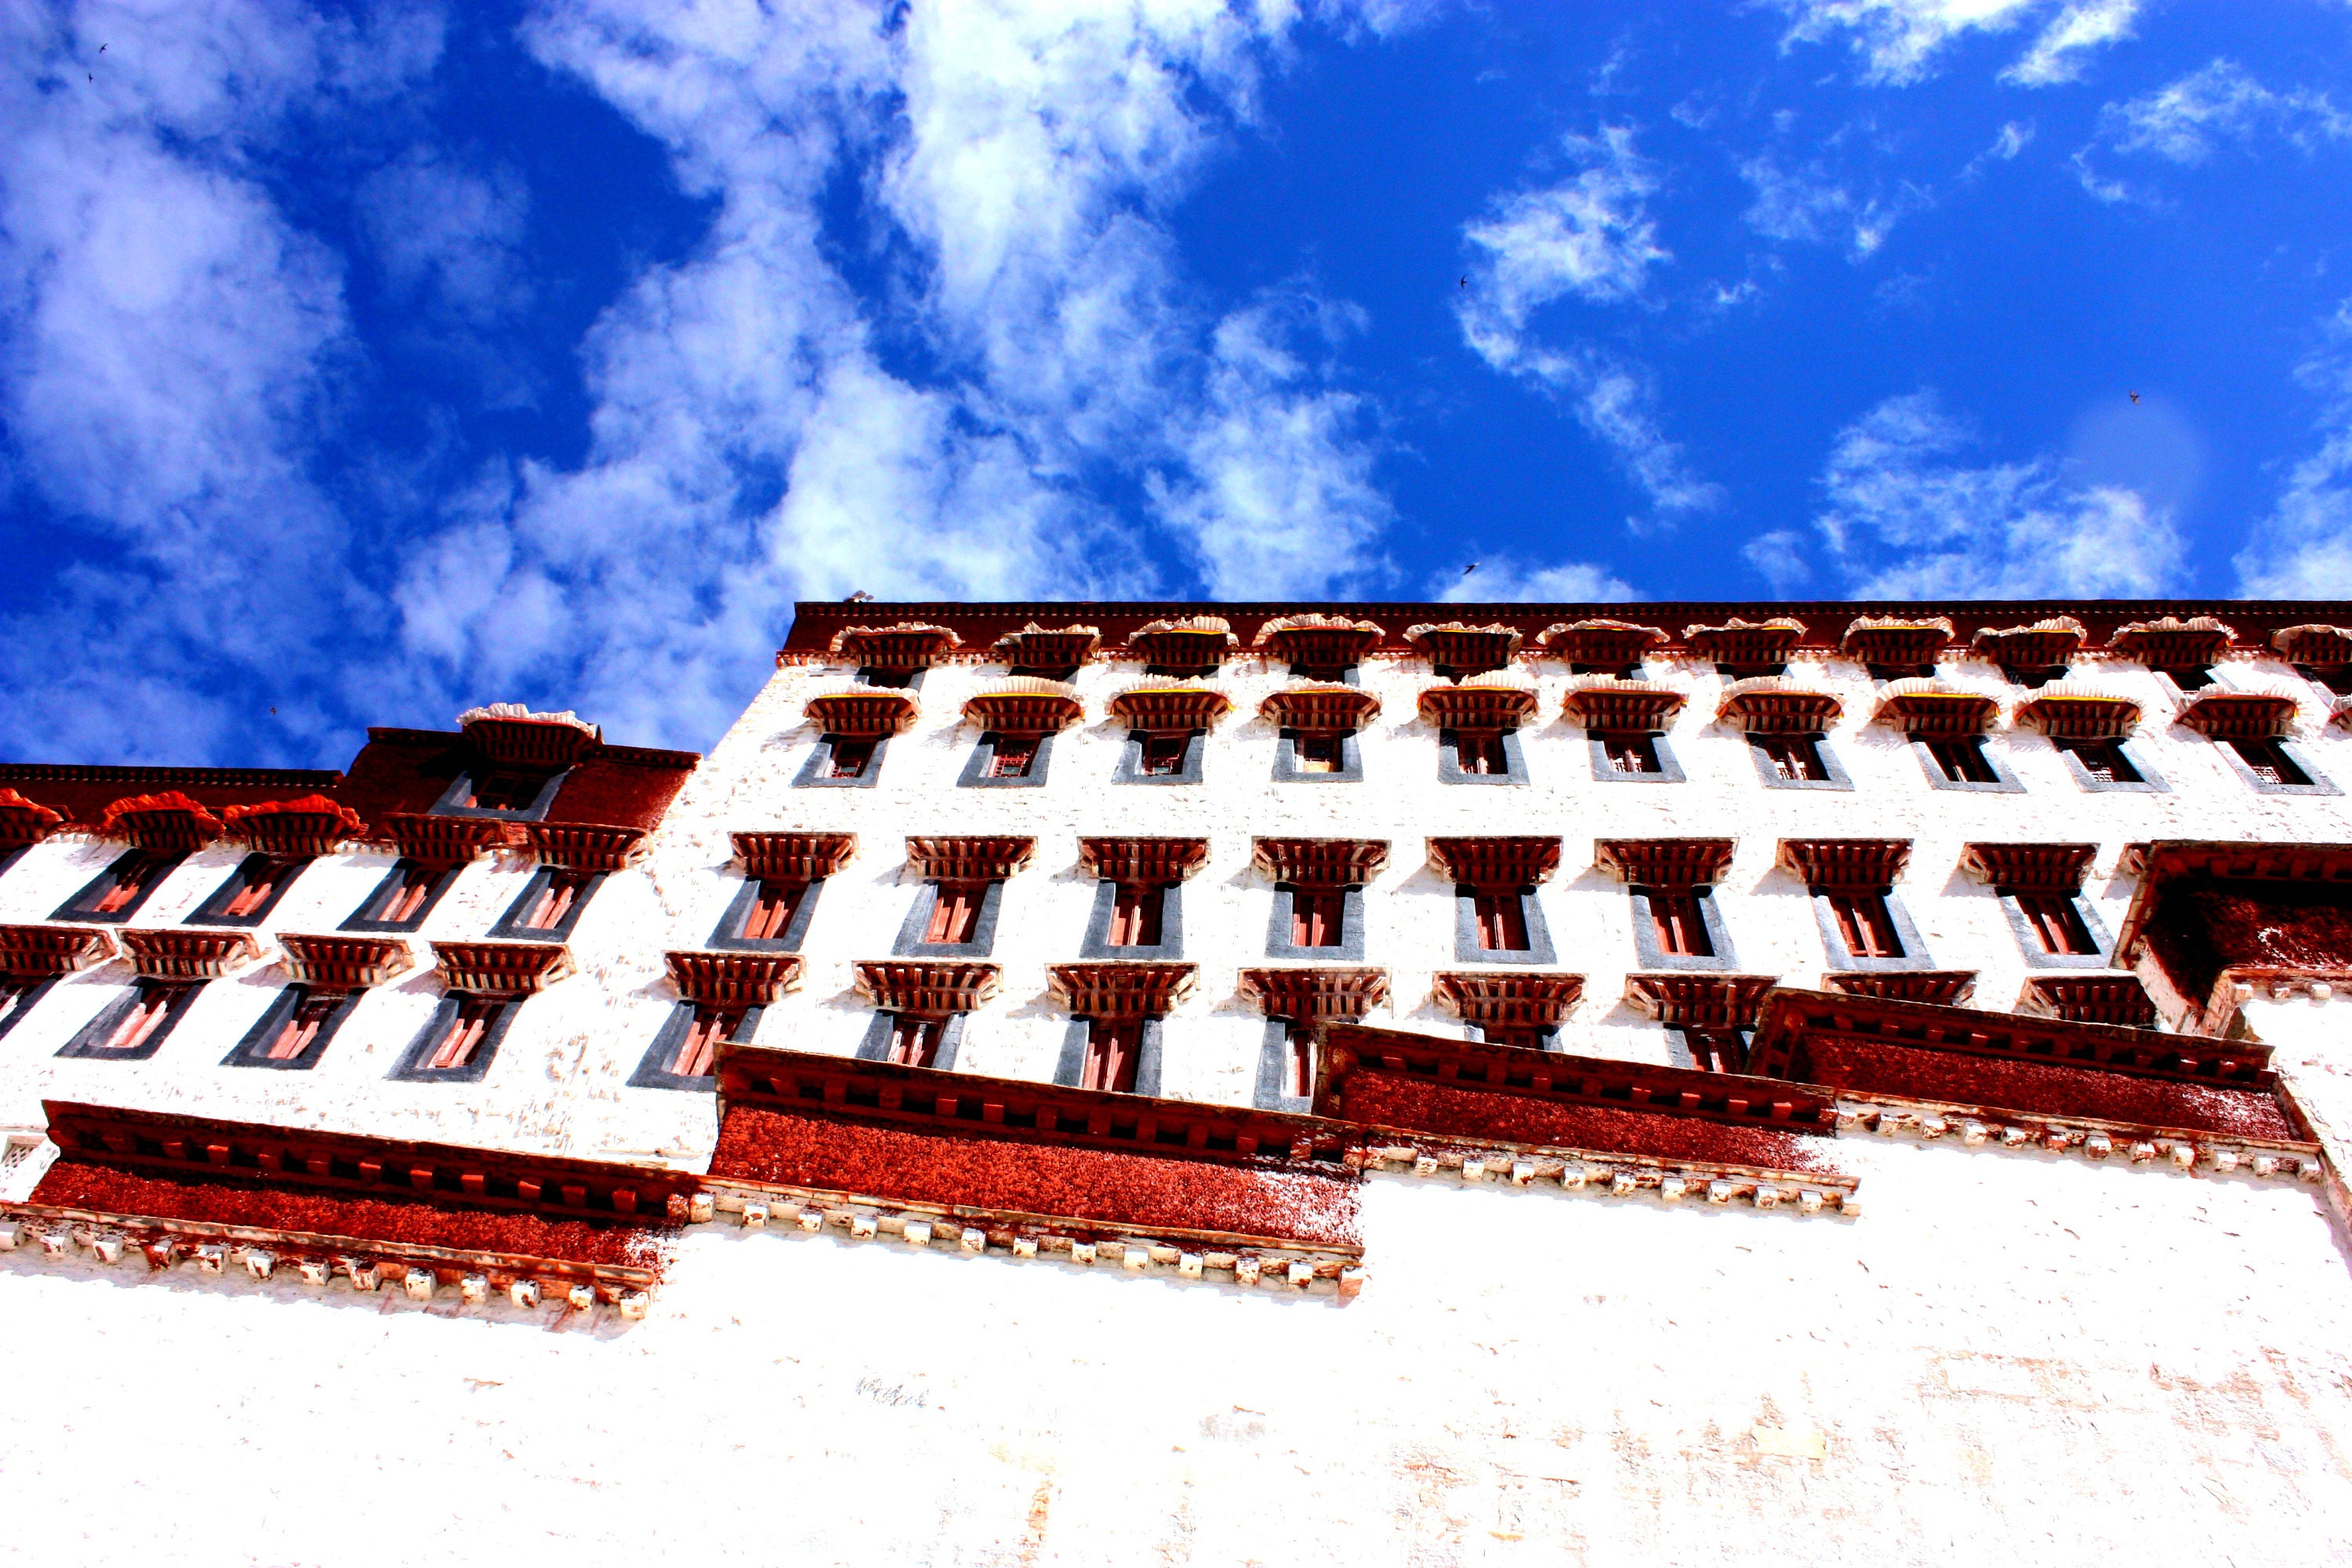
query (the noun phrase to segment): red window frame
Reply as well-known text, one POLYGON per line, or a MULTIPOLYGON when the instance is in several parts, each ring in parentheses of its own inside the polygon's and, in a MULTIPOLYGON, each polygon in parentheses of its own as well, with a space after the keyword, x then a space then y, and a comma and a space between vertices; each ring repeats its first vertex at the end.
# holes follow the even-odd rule
POLYGON ((2020 892, 2011 895, 2044 953, 2061 956, 2095 955, 2100 951, 2073 898, 2064 894, 2020 892))
POLYGON ((927 1068, 935 1066, 947 1019, 943 1017, 894 1014, 886 1059, 894 1064, 927 1068))
POLYGON ((1292 889, 1291 893, 1291 946, 1310 948, 1339 947, 1344 943, 1346 889, 1292 889))
POLYGON ((2145 782, 2144 777, 2116 740, 2074 742, 2066 747, 2094 781, 2102 784, 2129 784, 2145 782))
POLYGON ((1885 892, 1840 891, 1824 893, 1849 955, 1857 958, 1895 958, 1906 956, 1885 892))
POLYGON ((1334 773, 1341 771, 1345 738, 1340 733, 1329 731, 1302 732, 1296 737, 1294 747, 1297 771, 1303 773, 1334 773))
POLYGON ((299 1058, 310 1048, 321 1028, 347 998, 341 993, 326 992, 308 994, 292 1009, 263 1054, 264 1060, 278 1061, 299 1058))
POLYGON ((1696 887, 1641 889, 1646 900, 1658 949, 1663 955, 1712 957, 1716 954, 1701 900, 1701 893, 1696 887))
POLYGON ((1286 1024, 1283 1066, 1285 1091, 1289 1096, 1304 1099, 1312 1095, 1314 1087, 1314 1060, 1312 1034, 1305 1026, 1292 1022, 1286 1024))
POLYGON ((1602 733, 1600 738, 1611 772, 1630 775, 1656 774, 1664 771, 1657 753, 1655 734, 1650 732, 1614 731, 1602 733))
POLYGON ((256 855, 240 863, 238 870, 243 881, 236 893, 223 903, 216 912, 222 918, 245 919, 256 916, 307 862, 308 857, 256 855))
POLYGON ((719 1007, 708 1005, 696 1005, 691 1018, 667 1070, 674 1076, 684 1078, 709 1077, 714 1070, 716 1045, 722 1040, 737 1037, 746 1009, 741 1007, 719 1007))
POLYGON ((1456 766, 1461 773, 1473 776, 1507 776, 1509 771, 1508 757, 1503 736, 1499 731, 1457 732, 1454 741, 1456 766))
POLYGON ((1940 773, 1948 783, 1995 784, 2000 780, 1984 753, 1981 738, 1931 740, 1925 743, 1940 773))
POLYGON ((1042 736, 1002 734, 995 739, 987 776, 993 778, 1011 778, 1029 776, 1042 746, 1042 736))
POLYGON ((531 907, 509 928, 520 931, 551 931, 561 929, 566 919, 572 915, 595 874, 592 872, 551 868, 531 907))
POLYGON ((864 776, 872 762, 877 745, 874 740, 836 739, 833 742, 827 773, 828 778, 856 778, 864 776))
POLYGON ((439 1040, 422 1064, 423 1070, 430 1072, 460 1070, 468 1066, 507 1004, 502 1001, 461 995, 439 1040))
POLYGON ((1686 1029, 1682 1032, 1695 1067, 1703 1071, 1734 1074, 1746 1072, 1749 1044, 1748 1031, 1686 1029))
POLYGON ((990 883, 935 883, 935 897, 924 940, 927 944, 962 945, 976 941, 980 917, 990 883))
POLYGON ((162 877, 165 875, 178 863, 176 858, 146 850, 132 850, 117 858, 107 869, 112 879, 107 890, 79 911, 93 915, 117 914, 138 900, 162 877))
POLYGON ((1756 742, 1780 778, 1792 782, 1824 782, 1830 776, 1820 749, 1818 737, 1811 735, 1756 736, 1756 742))
POLYGON ((1144 775, 1160 776, 1176 775, 1182 773, 1193 732, 1189 731, 1169 734, 1146 734, 1142 740, 1138 771, 1144 775))
POLYGON ((1145 1020, 1139 1017, 1090 1019, 1079 1087, 1086 1089, 1119 1092, 1134 1092, 1139 1061, 1145 1020))
POLYGON ((767 941, 782 940, 789 930, 808 891, 808 883, 760 879, 756 883, 739 936, 742 940, 767 941))
POLYGON ((1510 952, 1532 951, 1522 891, 1517 889, 1473 890, 1474 914, 1479 946, 1484 951, 1510 952))
POLYGON ((99 1047, 99 1054, 121 1054, 135 1051, 170 1020, 174 1008, 192 987, 165 984, 144 985, 135 992, 105 1043, 99 1047))
POLYGON ((1108 944, 1113 946, 1158 947, 1163 941, 1163 921, 1166 889, 1163 884, 1126 882, 1116 884, 1108 944))

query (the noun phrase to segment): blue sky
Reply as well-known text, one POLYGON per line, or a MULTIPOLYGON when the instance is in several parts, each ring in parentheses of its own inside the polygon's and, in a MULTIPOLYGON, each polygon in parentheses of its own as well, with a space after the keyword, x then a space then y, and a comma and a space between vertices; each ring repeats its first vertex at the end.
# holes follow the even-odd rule
POLYGON ((2149 0, 1775 0, 1723 8, 1429 3, 814 5, 580 0, 471 6, 0 4, 0 753, 15 759, 339 765, 371 722, 438 727, 478 700, 576 707, 617 740, 706 747, 751 695, 800 597, 1689 597, 2352 595, 2352 8, 2332 3, 2189 5, 2149 0))

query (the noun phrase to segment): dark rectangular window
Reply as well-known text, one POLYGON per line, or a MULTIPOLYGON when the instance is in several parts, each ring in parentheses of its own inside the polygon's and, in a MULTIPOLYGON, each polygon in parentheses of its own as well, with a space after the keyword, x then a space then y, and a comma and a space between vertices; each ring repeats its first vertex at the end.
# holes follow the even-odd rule
POLYGON ((828 776, 835 778, 862 778, 872 761, 877 742, 870 740, 835 739, 832 743, 828 776))
POLYGON ((1684 1037, 1694 1065, 1700 1070, 1719 1073, 1742 1073, 1746 1070, 1749 1042, 1748 1033, 1740 1030, 1701 1030, 1685 1029, 1684 1037))
POLYGON ((2128 784, 2143 782, 2142 775, 2132 763, 2119 742, 2110 740, 2062 742, 2063 748, 2074 755, 2093 780, 2104 784, 2128 784))
POLYGON ((935 1065, 947 1020, 936 1017, 920 1017, 900 1015, 893 1017, 887 1060, 896 1064, 928 1068, 935 1065))
POLYGON ((562 930, 590 887, 595 874, 579 870, 551 869, 530 906, 508 928, 518 932, 541 932, 562 930))
POLYGON ((260 1053, 264 1060, 281 1061, 301 1058, 311 1047, 321 1029, 329 1025, 346 998, 339 993, 324 993, 307 995, 289 1013, 260 1053))
POLYGON ((1144 1023, 1141 1018, 1090 1019, 1080 1088, 1119 1092, 1134 1092, 1144 1023))
POLYGON ((965 944, 975 941, 981 912, 988 885, 984 883, 936 883, 936 897, 924 940, 929 944, 965 944))
POLYGON ((469 776, 470 788, 456 804, 464 807, 482 810, 517 812, 531 810, 551 775, 545 772, 509 768, 484 768, 469 776))
POLYGON ((1455 742, 1457 768, 1465 775, 1488 776, 1507 775, 1510 770, 1502 734, 1457 732, 1455 742))
POLYGON ((988 777, 1025 777, 1029 775, 1040 748, 1040 737, 1030 735, 999 735, 992 749, 988 777))
POLYGON ((395 866, 348 923, 412 927, 420 923, 448 880, 454 880, 454 868, 427 866, 404 858, 395 866))
POLYGON ((1612 771, 1622 774, 1654 774, 1663 772, 1657 753, 1655 735, 1650 733, 1604 732, 1599 737, 1612 771))
POLYGON ((247 856, 188 921, 199 924, 254 924, 264 919, 293 879, 310 861, 308 857, 282 857, 258 853, 247 856))
POLYGON ((117 922, 128 920, 179 863, 183 857, 134 848, 123 853, 74 895, 52 918, 61 920, 87 920, 117 922))
POLYGON ((2310 776, 2295 763, 2277 738, 2253 740, 2234 740, 2227 742, 2256 778, 2267 784, 2305 787, 2312 783, 2310 776))
POLYGON ((1904 956, 1904 951, 1884 893, 1830 893, 1827 898, 1847 952, 1855 958, 1888 958, 1904 956))
POLYGON ((807 883, 782 882, 763 879, 759 880, 750 901, 739 936, 746 940, 771 941, 782 939, 808 892, 807 883))
POLYGON ((1953 783, 1992 784, 2000 781, 1983 752, 1981 738, 1927 741, 1927 748, 1943 778, 1953 783))
POLYGON ((1301 733, 1296 741, 1296 766, 1299 773, 1331 773, 1341 769, 1343 737, 1334 733, 1301 733))
POLYGON ((1819 750, 1817 738, 1810 735, 1790 736, 1757 736, 1755 742, 1778 776, 1786 780, 1801 782, 1825 781, 1830 775, 1819 750))
POLYGON ((1191 737, 1188 733, 1146 735, 1142 740, 1139 772, 1147 775, 1169 775, 1181 773, 1191 737))
POLYGON ((1292 945, 1303 947, 1334 947, 1342 945, 1346 892, 1337 889, 1297 889, 1292 892, 1292 945))
POLYGON ((504 1001, 467 996, 461 997, 419 1067, 425 1072, 461 1071, 470 1064, 509 1004, 504 1001))
POLYGON ((1644 889, 1660 953, 1664 955, 1710 957, 1716 952, 1705 921, 1700 896, 1695 889, 1644 889))
POLYGON ((871 666, 862 666, 857 671, 856 683, 871 688, 904 689, 913 685, 919 671, 912 669, 895 669, 871 666))
POLYGON ((141 1052, 172 1019, 179 1005, 194 991, 193 985, 142 981, 103 1039, 91 1041, 89 1054, 120 1056, 141 1052))
POLYGON ((1488 1042, 1534 1049, 1548 1049, 1549 1031, 1540 1026, 1484 1026, 1483 1037, 1488 1042))
POLYGON ((1531 948, 1521 895, 1515 891, 1481 891, 1473 893, 1475 917, 1479 944, 1483 950, 1523 952, 1531 948))
POLYGON ((1107 942, 1113 946, 1157 947, 1161 944, 1165 889, 1160 884, 1123 883, 1116 884, 1111 922, 1107 942))
POLYGON ((2162 671, 2180 690, 2187 691, 2203 689, 2214 684, 2214 679, 2210 667, 2167 668, 2162 671))
POLYGON ((2098 948, 2073 899, 2059 893, 2019 893, 2013 897, 2044 952, 2055 955, 2084 955, 2098 953, 2098 948))
POLYGON ((714 1070, 716 1047, 721 1040, 736 1038, 745 1015, 744 1008, 698 1005, 672 1058, 664 1070, 680 1078, 699 1078, 710 1076, 714 1070))

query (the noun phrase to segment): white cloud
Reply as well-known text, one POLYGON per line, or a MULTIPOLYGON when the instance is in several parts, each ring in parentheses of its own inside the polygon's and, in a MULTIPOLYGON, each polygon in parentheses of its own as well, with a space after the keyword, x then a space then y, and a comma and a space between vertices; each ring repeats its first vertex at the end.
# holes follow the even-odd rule
POLYGON ((1631 602, 1643 597, 1637 590, 1601 566, 1582 563, 1568 563, 1538 567, 1508 556, 1490 555, 1479 561, 1475 573, 1446 572, 1433 576, 1422 591, 1431 598, 1443 603, 1556 603, 1568 604, 1631 602))
POLYGON ((1742 550, 1743 558, 1766 579, 1774 594, 1786 595, 1810 580, 1812 573, 1804 552, 1805 538, 1798 530, 1781 529, 1754 537, 1742 550))
MULTIPOLYGON (((2048 0, 1780 0, 1793 19, 1786 42, 1820 42, 1837 35, 1850 36, 1851 46, 1864 61, 1864 79, 1878 85, 1908 85, 1933 75, 1935 56, 1967 33, 2007 33, 2052 8, 2048 0)), ((2084 53, 2130 37, 2138 0, 2074 0, 2045 24, 2026 53, 2001 73, 2004 80, 2030 87, 2074 80, 2082 71, 2084 53)))
POLYGON ((531 289, 519 257, 530 210, 528 191, 519 173, 507 165, 469 168, 443 150, 421 144, 362 179, 354 195, 355 210, 391 291, 408 305, 425 305, 474 326, 492 323, 528 300, 531 289))
POLYGON ((2352 137, 2352 118, 2336 109, 2326 94, 2298 89, 2281 93, 2265 88, 2236 63, 2219 58, 2200 69, 2145 96, 2103 108, 2100 138, 2119 153, 2146 153, 2181 164, 2202 163, 2225 142, 2246 142, 2267 129, 2307 152, 2323 141, 2340 142, 2352 137))
POLYGON ((1654 413, 1655 395, 1648 373, 1583 341, 1553 347, 1530 323, 1541 309, 1570 298, 1596 304, 1622 303, 1641 297, 1652 268, 1672 258, 1658 240, 1646 201, 1659 187, 1659 172, 1635 151, 1630 129, 1607 126, 1597 137, 1566 136, 1561 145, 1578 171, 1550 187, 1499 197, 1488 218, 1465 226, 1465 237, 1474 248, 1466 287, 1454 306, 1465 343, 1496 369, 1522 378, 1563 399, 1584 429, 1611 451, 1663 517, 1701 510, 1720 503, 1720 489, 1693 475, 1680 446, 1665 437, 1654 413))
POLYGON ((1850 258, 1860 262, 1875 253, 1898 221, 1932 205, 1930 192, 1906 180, 1890 194, 1856 195, 1817 159, 1792 170, 1769 153, 1740 163, 1740 173, 1757 195, 1743 217, 1752 228, 1769 237, 1785 241, 1843 243, 1850 258))
POLYGON ((2300 368, 2300 378, 2324 398, 2320 446, 2290 471, 2287 484, 2269 516, 2257 524, 2245 548, 2234 558, 2242 593, 2254 597, 2352 598, 2352 300, 2346 300, 2327 323, 2325 345, 2300 368))
POLYGON ((1954 458, 1973 442, 1968 428, 1944 412, 1935 393, 1925 391, 1888 400, 1838 434, 1822 479, 1827 507, 1815 524, 1852 593, 1865 597, 2145 597, 2176 588, 2183 574, 2184 545, 2169 513, 2126 487, 2070 483, 2055 458, 1969 468, 1954 458))

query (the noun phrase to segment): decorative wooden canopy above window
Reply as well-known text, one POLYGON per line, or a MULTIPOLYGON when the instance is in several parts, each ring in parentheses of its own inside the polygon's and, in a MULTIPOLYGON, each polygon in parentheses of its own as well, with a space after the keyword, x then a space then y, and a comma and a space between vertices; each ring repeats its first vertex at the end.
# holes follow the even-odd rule
POLYGON ((569 948, 556 943, 490 942, 436 942, 432 943, 446 989, 489 999, 516 999, 543 991, 574 972, 569 948))
POLYGON ((1843 705, 1836 695, 1785 677, 1767 676, 1732 681, 1726 689, 1717 713, 1718 720, 1751 734, 1806 734, 1825 732, 1841 716, 1843 705))
POLYGON ((116 948, 112 934, 105 928, 48 924, 0 925, 0 973, 16 980, 47 978, 84 971, 115 957, 116 948))
POLYGON ((998 994, 1001 968, 992 963, 885 960, 854 963, 855 987, 880 1011, 925 1017, 940 1017, 973 1011, 998 994))
POLYGON ((1910 840, 1840 837, 1780 840, 1775 864, 1795 874, 1815 891, 1885 890, 1901 877, 1912 847, 1910 840))
POLYGON ((30 800, 12 788, 0 788, 0 853, 42 842, 63 824, 63 814, 30 800))
POLYGON ((1595 865, 1615 874, 1628 885, 1660 888, 1685 888, 1713 884, 1726 872, 1733 858, 1734 841, 1727 838, 1646 838, 1595 841, 1595 865))
POLYGON ((1578 677, 1563 699, 1562 716, 1568 722, 1591 731, 1643 733, 1664 731, 1687 701, 1685 693, 1649 681, 1623 679, 1609 676, 1578 677))
POLYGON ((527 823, 520 825, 522 837, 541 864, 567 870, 613 872, 622 870, 648 837, 644 829, 606 825, 527 823))
POLYGON ((1517 628, 1498 624, 1473 626, 1456 621, 1439 625, 1417 625, 1407 628, 1406 640, 1420 648, 1432 663, 1461 679, 1507 668, 1523 636, 1517 628))
POLYGON ((1974 991, 1978 973, 1972 971, 1845 971, 1823 974, 1822 989, 1843 994, 1917 1002, 1944 1005, 1957 1005, 1965 1003, 1974 991))
POLYGON ((1085 708, 1075 687, 1066 682, 1034 677, 1018 677, 1001 681, 966 700, 961 710, 965 719, 983 731, 1011 735, 1031 736, 1055 733, 1082 721, 1085 708))
POLYGON ((1417 707, 1421 719, 1444 729, 1472 732, 1498 732, 1522 726, 1537 711, 1538 697, 1531 684, 1498 674, 1465 679, 1455 685, 1434 685, 1420 692, 1417 707))
POLYGON ((757 879, 789 883, 813 882, 835 875, 856 853, 858 838, 852 833, 824 832, 758 831, 731 833, 729 837, 748 876, 757 879))
POLYGON ((1440 973, 1433 975, 1433 995, 1454 1009, 1462 1021, 1492 1031, 1498 1029, 1528 1030, 1552 1028, 1560 1024, 1581 998, 1585 977, 1580 974, 1535 972, 1500 973, 1440 973))
POLYGON ((1078 864, 1090 876, 1113 882, 1166 885, 1182 880, 1207 863, 1210 850, 1206 838, 1157 837, 1082 837, 1078 843, 1078 864))
POLYGON ((1275 659, 1312 671, 1336 673, 1358 663, 1385 638, 1385 628, 1372 622, 1312 614, 1274 618, 1260 626, 1254 645, 1265 648, 1275 659))
POLYGON ((1922 619, 1864 616, 1851 622, 1840 638, 1840 651, 1873 668, 1908 667, 1931 668, 1956 635, 1952 621, 1941 616, 1922 619))
POLYGON ((403 857, 425 866, 444 867, 466 862, 509 842, 509 824, 491 819, 404 813, 386 813, 379 821, 376 832, 392 842, 403 857))
POLYGON ((2118 628, 2108 644, 2112 649, 2158 670, 2188 669, 2211 665, 2229 648, 2236 635, 2234 628, 2210 616, 2197 616, 2186 620, 2169 616, 2156 620, 2126 624, 2118 628))
POLYGON ((1044 628, 1032 620, 1020 631, 999 637, 992 650, 996 659, 1014 667, 1050 669, 1074 668, 1087 662, 1102 641, 1098 626, 1075 625, 1058 628, 1044 628))
POLYGON ((2131 699, 2076 683, 2053 682, 2016 707, 2012 721, 2018 729, 2038 732, 2055 740, 2116 740, 2128 737, 2140 721, 2141 706, 2131 699))
POLYGON ((2334 668, 2352 665, 2352 627, 2321 624, 2305 624, 2275 631, 2271 643, 2290 664, 2320 668, 2334 668))
POLYGON ((1789 617, 1775 617, 1756 623, 1736 616, 1720 626, 1693 625, 1685 627, 1684 640, 1692 657, 1728 667, 1775 666, 1784 663, 1801 642, 1807 629, 1803 622, 1789 617))
POLYGON ((220 837, 223 824, 207 808, 178 791, 132 796, 114 801, 106 807, 95 832, 101 837, 121 838, 139 847, 162 852, 187 852, 220 837))
POLYGON ((1182 733, 1209 728, 1232 710, 1232 700, 1224 692, 1206 686, 1148 682, 1114 696, 1107 706, 1110 717, 1132 729, 1153 734, 1182 733))
POLYGON ((493 766, 551 771, 570 767, 601 745, 601 731, 570 711, 533 712, 521 704, 496 703, 461 712, 457 722, 481 758, 493 766))
POLYGON ((909 836, 906 841, 908 869, 919 879, 955 883, 975 883, 1008 879, 1026 866, 1034 852, 1034 837, 1005 836, 909 836))
POLYGON ((1907 679, 1889 683, 1874 716, 1876 721, 1893 725, 1913 740, 1960 739, 1979 734, 1991 728, 1999 714, 1999 703, 1988 695, 1962 690, 1931 679, 1907 679))
POLYGON ((2034 669, 2064 665, 2080 648, 2086 636, 2084 626, 2071 616, 2047 618, 2029 626, 2007 628, 1979 628, 1971 638, 1970 653, 2009 670, 2034 669))
POLYGON ((804 717, 822 732, 852 740, 878 740, 905 731, 915 723, 919 710, 914 695, 904 689, 860 687, 813 696, 804 706, 804 717))
POLYGON ((1305 1025, 1334 1021, 1355 1023, 1388 997, 1388 972, 1375 968, 1297 968, 1244 969, 1238 974, 1240 991, 1257 1001, 1266 1016, 1305 1025))
POLYGON ((804 961, 797 954, 698 951, 668 951, 664 955, 671 980, 682 998, 690 1002, 721 1007, 763 1006, 775 1003, 800 984, 804 961))
POLYGON ((943 655, 961 647, 961 637, 950 628, 926 623, 904 622, 880 627, 852 626, 835 633, 830 650, 846 663, 894 672, 913 672, 929 668, 943 655))
POLYGON ((1198 966, 1187 963, 1114 962, 1066 963, 1047 966, 1050 987, 1076 1017, 1103 1019, 1149 1017, 1164 1016, 1192 991, 1198 966))
POLYGON ((1260 704, 1259 716, 1276 727, 1318 733, 1352 733, 1361 729, 1381 709, 1379 697, 1356 687, 1337 683, 1313 682, 1293 685, 1270 693, 1260 704))
POLYGON ((2184 726, 2212 740, 2247 740, 2280 737, 2293 733, 2298 705, 2293 697, 2281 693, 2214 688, 2185 696, 2177 721, 2184 726))
POLYGON ((1960 859, 1961 868, 1989 885, 2006 891, 2077 894, 2096 855, 2095 843, 1973 843, 1965 844, 1960 859))
POLYGON ((1334 838, 1257 837, 1253 844, 1253 862, 1276 882, 1308 889, 1331 889, 1369 884, 1387 865, 1390 849, 1388 841, 1334 838))
POLYGON ((1226 620, 1218 616, 1193 616, 1149 622, 1129 635, 1126 655, 1158 668, 1179 673, 1210 673, 1217 669, 1238 642, 1226 620))
POLYGON ((261 956, 258 945, 251 931, 214 928, 173 928, 124 929, 118 934, 124 954, 130 959, 135 973, 143 978, 177 981, 219 979, 236 972, 261 956))
POLYGON ((1637 666, 1649 651, 1670 641, 1664 630, 1654 626, 1603 618, 1550 625, 1539 636, 1538 641, 1553 657, 1597 669, 1612 671, 1637 666))
POLYGON ((2126 975, 2068 975, 2029 978, 2024 984, 2015 1009, 2018 1013, 2074 1022, 2109 1024, 2141 1029, 2154 1029, 2158 1010, 2137 978, 2126 975))
POLYGON ((1780 982, 1772 975, 1673 973, 1631 973, 1626 976, 1623 1001, 1634 1010, 1660 1023, 1679 1027, 1718 1030, 1753 1027, 1766 996, 1780 982))
POLYGON ((1548 880, 1561 862, 1561 840, 1557 837, 1449 837, 1426 839, 1428 863, 1454 882, 1482 889, 1514 889, 1537 885, 1548 880))
POLYGON ((290 857, 315 857, 329 854, 343 840, 365 837, 368 829, 357 814, 324 796, 316 795, 292 800, 226 806, 221 814, 225 836, 260 852, 290 857))
POLYGON ((317 988, 341 991, 366 989, 384 983, 412 969, 414 958, 405 942, 389 936, 320 935, 285 933, 278 937, 283 966, 292 983, 317 988))

